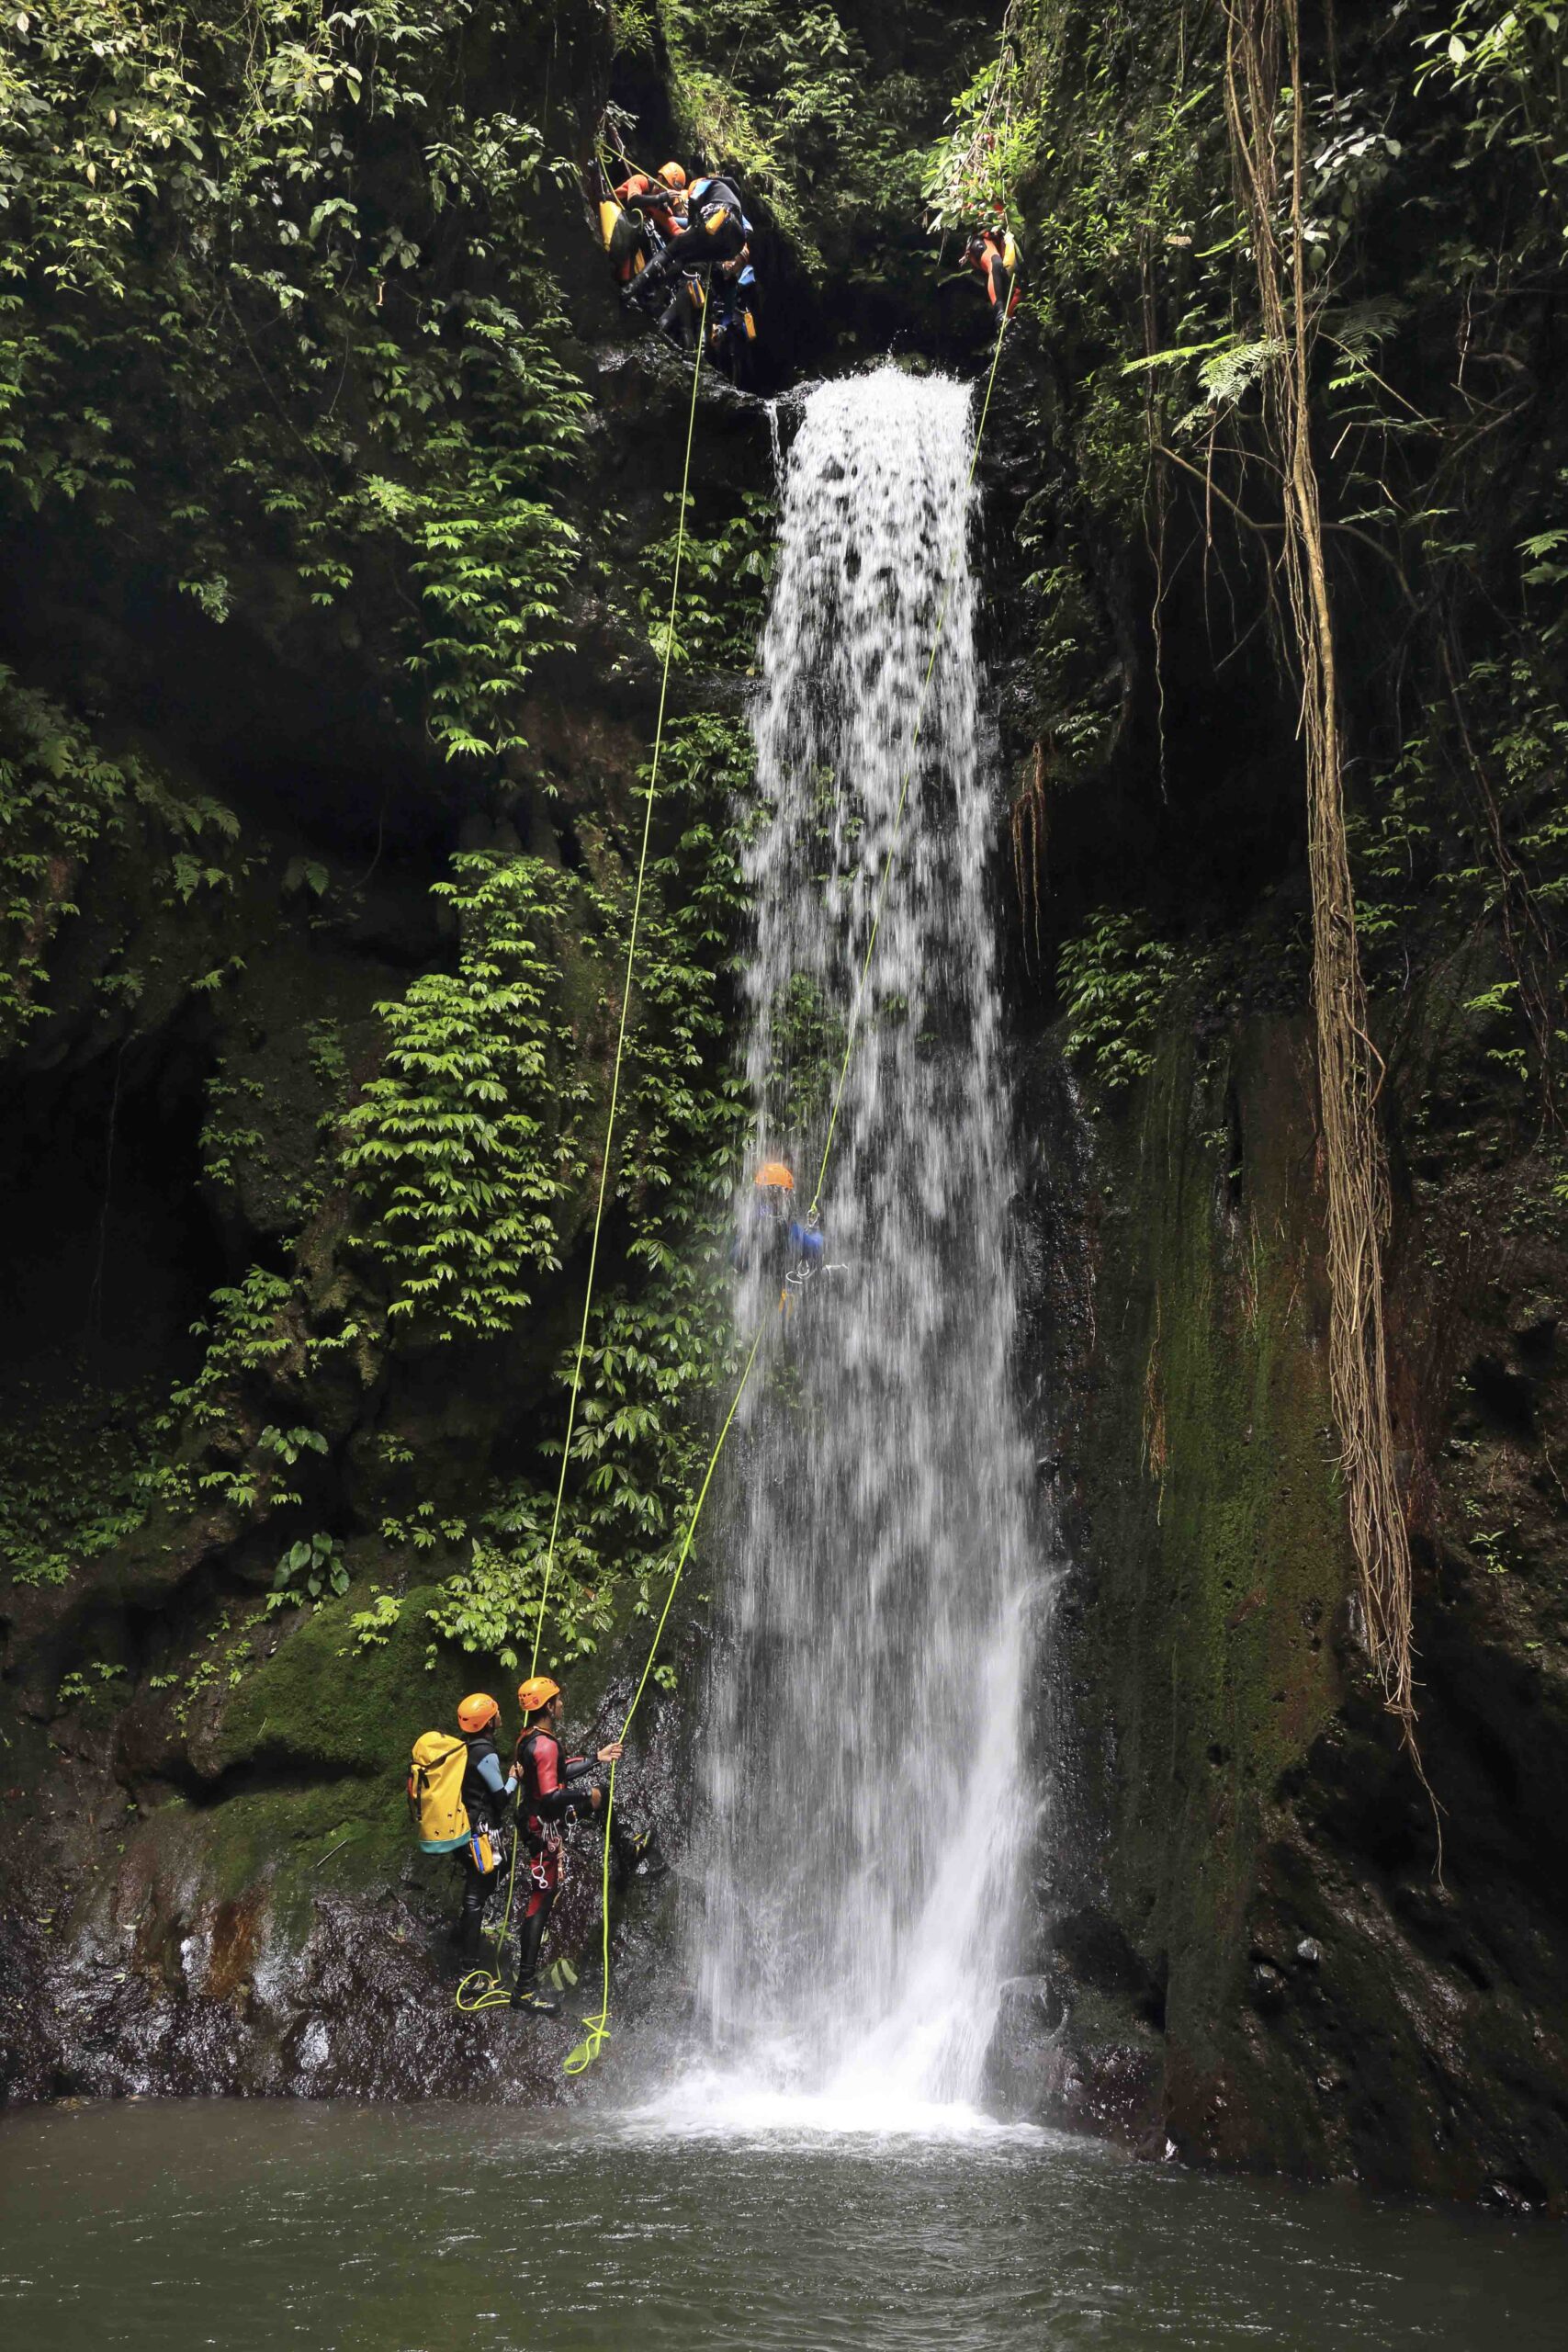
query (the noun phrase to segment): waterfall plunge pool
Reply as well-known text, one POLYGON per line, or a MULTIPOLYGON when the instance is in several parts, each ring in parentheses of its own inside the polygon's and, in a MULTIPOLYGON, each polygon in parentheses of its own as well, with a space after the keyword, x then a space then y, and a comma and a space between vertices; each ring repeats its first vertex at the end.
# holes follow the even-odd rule
POLYGON ((1044 2352, 1266 2347, 1270 2352, 1400 2352, 1400 2347, 1560 2346, 1568 2296, 1568 2234, 1561 2226, 1132 2164, 1101 2147, 951 2112, 939 2131, 846 2134, 808 2101, 795 2121, 781 2100, 756 2112, 702 2097, 627 2115, 528 2115, 511 2109, 253 2101, 99 2103, 24 2113, 0 2123, 0 2322, 14 2343, 62 2331, 118 2352, 272 2352, 289 2343, 329 2352, 520 2352, 547 2342, 558 2352, 1044 2352))

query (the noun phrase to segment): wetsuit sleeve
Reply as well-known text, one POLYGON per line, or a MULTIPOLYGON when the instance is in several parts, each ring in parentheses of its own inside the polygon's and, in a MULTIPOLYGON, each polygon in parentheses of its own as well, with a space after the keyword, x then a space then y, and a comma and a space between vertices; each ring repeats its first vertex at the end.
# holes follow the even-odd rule
POLYGON ((477 1768, 480 1778, 488 1789, 493 1793, 500 1795, 506 1793, 506 1784, 502 1777, 499 1760, 493 1753, 487 1753, 479 1759, 477 1768))
POLYGON ((540 1820, 556 1821, 584 1816, 592 1810, 586 1789, 572 1784, 570 1765, 562 1778, 560 1749, 553 1740, 540 1740, 534 1753, 535 1790, 528 1807, 540 1820))

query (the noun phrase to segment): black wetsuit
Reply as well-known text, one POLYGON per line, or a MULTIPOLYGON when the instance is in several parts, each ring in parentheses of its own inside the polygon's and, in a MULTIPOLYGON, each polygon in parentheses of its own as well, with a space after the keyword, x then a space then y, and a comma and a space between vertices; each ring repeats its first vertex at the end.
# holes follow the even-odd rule
MULTIPOLYGON (((504 1818, 509 1806, 491 1726, 479 1733, 461 1734, 468 1750, 461 1795, 472 1829, 493 1827, 504 1818), (487 1759, 493 1763, 493 1777, 486 1777, 481 1769, 487 1759)), ((484 1911, 498 1871, 481 1872, 475 1861, 471 1844, 466 1843, 457 1849, 463 1874, 462 1907, 457 1930, 458 1948, 471 1957, 479 1952, 484 1911)))
POLYGON ((643 290, 663 284, 682 269, 706 270, 716 263, 733 259, 746 247, 748 229, 739 195, 731 181, 714 177, 689 208, 695 216, 690 227, 673 238, 642 275, 643 290))

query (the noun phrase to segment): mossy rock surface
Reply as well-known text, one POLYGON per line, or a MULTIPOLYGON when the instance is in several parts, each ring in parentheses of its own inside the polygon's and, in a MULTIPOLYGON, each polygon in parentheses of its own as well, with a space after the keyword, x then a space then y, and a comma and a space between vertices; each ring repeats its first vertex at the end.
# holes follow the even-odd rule
POLYGON ((426 1666, 433 1635, 427 1614, 436 1597, 435 1587, 420 1587, 403 1596, 399 1615, 385 1642, 362 1649, 354 1643, 349 1620, 367 1600, 353 1591, 311 1611, 240 1684, 226 1705, 207 1755, 216 1775, 240 1774, 244 1768, 288 1769, 341 1776, 367 1776, 405 1771, 408 1750, 421 1730, 454 1723, 457 1703, 468 1691, 487 1688, 504 1702, 512 1678, 497 1665, 441 1652, 434 1672, 426 1666))

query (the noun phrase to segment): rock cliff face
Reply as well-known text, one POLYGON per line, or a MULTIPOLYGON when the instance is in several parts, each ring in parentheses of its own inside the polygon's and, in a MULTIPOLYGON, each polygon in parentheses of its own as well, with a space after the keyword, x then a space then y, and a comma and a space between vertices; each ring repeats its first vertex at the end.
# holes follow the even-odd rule
MULTIPOLYGON (((131 57, 113 109, 74 103, 24 44, 22 62, 96 176, 62 178, 41 148, 30 173, 22 361, 5 476, 6 2080, 17 2098, 72 2090, 553 2095, 554 2075, 485 2020, 453 2020, 439 1930, 445 1871, 408 1858, 400 1760, 412 1731, 515 1680, 536 1594, 602 1137, 690 379, 626 330, 579 175, 619 122, 641 159, 732 159, 757 191, 769 386, 894 348, 975 371, 989 331, 971 285, 933 283, 919 191, 955 85, 952 26, 937 10, 755 11, 743 58, 682 22, 560 7, 548 24, 468 11, 415 52, 318 58, 310 94, 279 96, 249 162, 238 123, 249 85, 215 32, 179 101, 224 204, 143 155, 149 197, 118 122, 157 60, 131 57), (72 277, 73 225, 87 207, 122 286, 72 277)), ((991 673, 1011 831, 998 811, 997 916, 1009 936, 1025 1194, 1017 1252, 1043 1483, 1067 1565, 1039 1713, 1050 1804, 998 2082, 1027 2109, 1190 2159, 1344 2175, 1536 2206, 1568 2195, 1568 1401, 1560 1332, 1560 626, 1555 579, 1521 585, 1517 547, 1551 538, 1561 372, 1556 256, 1461 92, 1352 11, 1334 60, 1309 42, 1333 249, 1325 472, 1357 768, 1357 864, 1391 1150, 1390 1346, 1416 1569, 1420 1752, 1428 1789, 1382 1711, 1360 1647, 1329 1393, 1300 758, 1246 305, 1210 318, 1230 183, 1216 47, 1181 11, 1010 12, 1008 164, 1033 299, 1010 332, 987 430, 991 673), (1331 402, 1394 384, 1430 439, 1331 402), (1510 278, 1479 217, 1512 188, 1510 278)), ((715 379, 703 392, 626 1172, 611 1206, 585 1471, 620 1414, 616 1481, 570 1519, 556 1655, 585 1723, 627 1689, 639 1612, 721 1367, 683 1337, 721 1282, 725 1159, 734 1136, 724 973, 741 923, 728 799, 771 536, 769 419, 715 379)), ((694 1594, 636 1760, 677 1856, 704 1611, 694 1594)), ((633 1893, 615 1915, 633 2011, 656 1984, 670 1903, 633 1893)))
POLYGON ((1381 1706, 1358 1639, 1326 1387, 1320 1182, 1309 1046, 1300 1021, 1257 1016, 1168 1028, 1138 1099, 1089 1137, 1046 1049, 1025 1096, 1037 1157, 1029 1216, 1050 1278, 1041 1317, 1042 1438, 1073 1566, 1062 1602, 1054 1725, 1066 1772, 1058 1815, 1090 1834, 1047 1857, 1035 2027, 1058 2025, 1041 2058, 1056 2113, 1190 2158, 1344 2176, 1537 2207, 1563 2196, 1565 2041, 1559 1876, 1564 1728, 1562 1502, 1552 1480, 1564 1403, 1556 1335, 1562 1268, 1550 1190, 1536 1153, 1489 1121, 1484 1170, 1452 1169, 1440 1137, 1486 1100, 1484 1026, 1438 1011, 1464 978, 1444 971, 1390 1046, 1400 1113, 1424 1108, 1428 1139, 1401 1210, 1393 1306, 1419 1572, 1420 1742, 1428 1796, 1381 1706))

